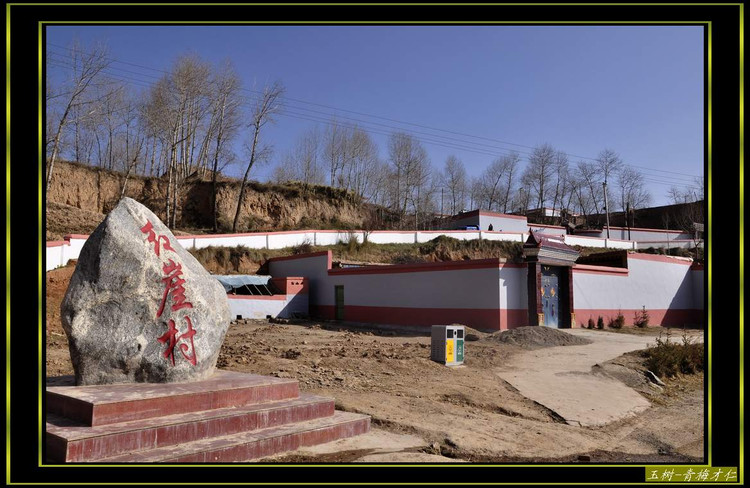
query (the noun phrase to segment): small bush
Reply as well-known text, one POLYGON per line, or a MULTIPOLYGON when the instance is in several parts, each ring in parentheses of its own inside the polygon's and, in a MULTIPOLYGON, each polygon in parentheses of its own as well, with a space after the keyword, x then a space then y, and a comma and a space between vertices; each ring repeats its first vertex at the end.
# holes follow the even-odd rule
POLYGON ((625 318, 621 312, 618 312, 618 315, 614 318, 610 318, 608 323, 608 327, 614 329, 620 329, 624 326, 625 322, 625 318))
POLYGON ((644 306, 642 311, 636 311, 633 323, 635 327, 644 328, 648 327, 649 323, 649 315, 644 306))
POLYGON ((590 329, 594 329, 595 325, 594 319, 590 317, 588 320, 588 324, 587 328, 590 329))
POLYGON ((705 359, 704 354, 705 349, 703 343, 694 343, 684 334, 681 343, 672 341, 668 333, 666 339, 662 339, 661 333, 656 340, 655 345, 647 349, 645 353, 647 358, 646 363, 646 367, 658 376, 669 377, 673 377, 680 373, 685 374, 693 374, 704 370, 705 359))
POLYGON ((313 247, 311 243, 307 239, 302 243, 291 248, 292 254, 296 255, 301 254, 307 254, 313 252, 313 247))
POLYGON ((597 329, 602 330, 604 329, 604 321, 602 317, 600 315, 597 320, 597 329))

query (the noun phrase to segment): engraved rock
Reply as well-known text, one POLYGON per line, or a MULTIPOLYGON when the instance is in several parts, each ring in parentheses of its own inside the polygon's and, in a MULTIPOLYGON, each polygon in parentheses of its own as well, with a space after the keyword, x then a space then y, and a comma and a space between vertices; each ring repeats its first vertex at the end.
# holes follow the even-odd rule
POLYGON ((230 322, 230 314, 225 290, 178 241, 166 226, 149 209, 129 198, 123 198, 91 235, 82 248, 76 268, 61 306, 62 324, 69 341, 69 347, 77 385, 137 382, 159 383, 204 380, 214 372, 220 349, 230 322))

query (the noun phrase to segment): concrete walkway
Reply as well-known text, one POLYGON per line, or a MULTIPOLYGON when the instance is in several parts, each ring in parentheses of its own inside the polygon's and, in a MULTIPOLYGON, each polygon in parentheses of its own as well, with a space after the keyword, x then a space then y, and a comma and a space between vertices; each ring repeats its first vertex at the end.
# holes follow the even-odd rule
POLYGON ((512 364, 497 370, 498 375, 520 391, 522 395, 543 405, 559 415, 572 425, 591 426, 602 425, 640 412, 649 408, 650 403, 634 390, 619 381, 606 376, 592 373, 591 368, 595 365, 615 358, 629 351, 643 349, 655 343, 655 337, 579 329, 566 329, 565 332, 591 339, 595 343, 581 346, 562 346, 545 348, 521 353, 513 359, 512 364))

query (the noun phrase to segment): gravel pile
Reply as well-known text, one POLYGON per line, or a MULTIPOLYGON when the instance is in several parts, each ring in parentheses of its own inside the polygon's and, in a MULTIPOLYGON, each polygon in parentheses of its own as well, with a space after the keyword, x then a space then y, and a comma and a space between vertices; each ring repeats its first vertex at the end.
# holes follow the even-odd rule
POLYGON ((558 346, 580 345, 591 344, 591 340, 578 336, 567 333, 561 330, 540 326, 527 326, 508 330, 492 334, 485 339, 531 349, 558 346))

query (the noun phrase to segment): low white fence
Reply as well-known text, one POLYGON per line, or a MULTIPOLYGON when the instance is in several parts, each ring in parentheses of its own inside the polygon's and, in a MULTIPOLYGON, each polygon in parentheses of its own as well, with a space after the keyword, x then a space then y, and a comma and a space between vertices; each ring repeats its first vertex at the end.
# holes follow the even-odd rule
MULTIPOLYGON (((528 237, 528 233, 477 231, 440 230, 430 231, 364 231, 307 230, 303 231, 210 235, 177 236, 178 241, 184 248, 204 248, 209 246, 226 247, 244 246, 257 249, 280 249, 308 243, 315 246, 333 245, 339 242, 347 242, 354 237, 359 242, 363 242, 366 234, 368 241, 377 244, 408 243, 422 243, 427 242, 441 235, 463 240, 484 239, 488 240, 525 242, 528 237)), ((652 247, 693 247, 692 241, 676 241, 657 243, 650 243, 569 235, 564 235, 565 244, 593 247, 620 249, 633 249, 652 247)), ((48 242, 46 250, 46 271, 66 264, 71 259, 77 259, 84 243, 88 236, 83 235, 66 236, 65 241, 48 242)))

